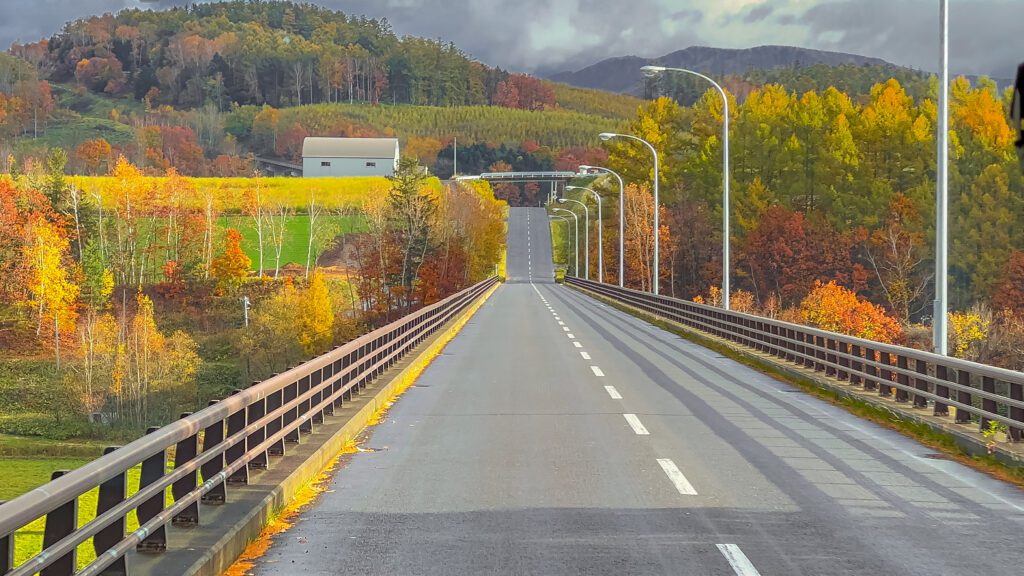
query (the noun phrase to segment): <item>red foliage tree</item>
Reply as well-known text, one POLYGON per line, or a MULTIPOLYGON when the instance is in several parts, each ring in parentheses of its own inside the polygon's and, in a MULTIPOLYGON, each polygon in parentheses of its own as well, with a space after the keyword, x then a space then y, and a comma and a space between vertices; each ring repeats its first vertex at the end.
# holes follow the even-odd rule
POLYGON ((1000 280, 996 285, 992 298, 993 306, 998 310, 1008 310, 1017 313, 1024 312, 1024 251, 1016 250, 1009 255, 1000 280))

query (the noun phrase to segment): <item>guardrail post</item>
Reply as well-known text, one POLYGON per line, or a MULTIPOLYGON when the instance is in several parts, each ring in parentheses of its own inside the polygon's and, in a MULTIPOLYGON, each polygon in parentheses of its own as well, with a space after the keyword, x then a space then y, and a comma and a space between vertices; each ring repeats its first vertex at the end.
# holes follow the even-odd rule
MULTIPOLYGON (((960 385, 964 387, 971 387, 971 374, 965 370, 961 369, 958 372, 958 376, 957 380, 960 385)), ((972 394, 960 388, 957 392, 957 401, 963 404, 972 405, 972 394)), ((967 423, 971 421, 971 416, 970 412, 957 408, 955 422, 960 423, 967 423)))
MULTIPOLYGON (((266 404, 266 409, 268 414, 272 414, 279 410, 283 404, 283 389, 279 389, 268 394, 266 404)), ((283 416, 279 415, 267 424, 265 433, 267 438, 271 437, 282 429, 283 416)), ((273 456, 283 456, 285 453, 285 444, 283 438, 271 444, 268 449, 268 455, 273 456)), ((275 372, 271 377, 279 375, 275 372)))
POLYGON ((822 371, 826 368, 823 362, 826 358, 826 353, 823 349, 826 347, 825 338, 816 335, 813 339, 813 343, 815 346, 814 355, 816 359, 814 366, 814 371, 822 371))
POLYGON ((849 368, 850 363, 848 353, 849 355, 849 345, 843 341, 837 342, 838 354, 838 363, 841 367, 837 372, 837 378, 842 381, 845 381, 849 379, 849 372, 844 369, 849 368))
POLYGON ((868 377, 864 378, 863 385, 863 389, 869 391, 875 390, 878 382, 877 379, 878 374, 877 357, 874 349, 865 346, 864 351, 865 362, 864 365, 864 371, 868 377))
MULTIPOLYGON (((45 517, 45 523, 43 537, 42 550, 47 549, 75 531, 77 526, 78 506, 76 497, 50 511, 45 517)), ((56 560, 48 566, 40 571, 40 576, 70 576, 76 571, 76 549, 56 560)), ((70 472, 69 470, 59 470, 52 473, 51 481, 56 479, 70 472)))
MULTIPOLYGON (((1009 383, 1009 395, 1011 399, 1020 401, 1024 400, 1024 385, 1017 383, 1009 383)), ((1024 409, 1012 406, 1009 409, 1009 417, 1016 422, 1024 423, 1024 409)), ((1008 428, 1008 437, 1013 441, 1020 441, 1024 435, 1024 430, 1020 427, 1011 427, 1008 428)))
MULTIPOLYGON (((347 356, 344 356, 333 363, 332 372, 332 377, 341 374, 346 365, 346 360, 347 356)), ((344 386, 344 376, 340 376, 334 381, 332 394, 339 392, 344 386)), ((344 402, 344 393, 335 396, 334 407, 341 407, 344 402)))
MULTIPOLYGON (((198 446, 198 435, 194 434, 189 437, 180 441, 176 444, 174 460, 175 468, 180 468, 196 457, 198 446)), ((193 501, 172 518, 172 525, 182 527, 191 527, 199 524, 199 513, 198 502, 193 501)), ((172 485, 172 494, 176 502, 185 497, 197 487, 197 475, 194 471, 175 481, 172 485)), ((180 418, 185 418, 191 415, 190 411, 182 414, 180 418)))
MULTIPOLYGON (((995 382, 994 378, 987 376, 983 376, 982 381, 982 391, 994 394, 995 392, 995 382)), ((997 409, 996 401, 986 397, 982 397, 982 409, 988 412, 996 413, 997 409)), ((990 420, 985 417, 980 417, 980 429, 983 431, 989 427, 990 420)))
MULTIPOLYGON (((263 397, 253 401, 248 408, 246 421, 247 425, 256 422, 264 417, 267 413, 267 398, 263 397)), ((269 466, 269 456, 267 450, 262 450, 255 455, 248 463, 249 469, 261 469, 266 470, 269 466)), ((258 428, 250 433, 246 441, 247 448, 257 446, 264 442, 266 438, 266 426, 258 428)), ((253 382, 250 387, 256 386, 260 382, 253 382)))
MULTIPOLYGON (((909 387, 909 376, 902 371, 909 369, 907 356, 900 354, 897 357, 897 366, 902 370, 897 373, 897 383, 901 385, 909 387)), ((897 388, 895 394, 895 401, 901 403, 909 401, 909 392, 904 388, 897 388)))
MULTIPOLYGON (((916 394, 914 396, 913 404, 915 408, 927 408, 927 399, 924 395, 916 394)), ((915 388, 923 392, 928 392, 929 388, 929 381, 923 378, 915 378, 915 388)), ((926 361, 922 360, 916 360, 915 372, 924 375, 928 375, 928 365, 926 361)))
MULTIPOLYGON (((331 381, 334 372, 336 361, 328 364, 321 369, 321 382, 331 381)), ((322 400, 330 398, 337 389, 337 384, 332 382, 331 384, 323 386, 320 396, 322 400)), ((324 418, 334 415, 334 409, 336 401, 332 401, 323 406, 322 413, 324 418)))
POLYGON ((837 369, 830 364, 837 364, 837 358, 834 352, 837 350, 837 343, 835 339, 831 338, 826 338, 826 346, 830 353, 826 353, 825 359, 828 364, 825 371, 827 376, 833 376, 838 373, 837 369))
MULTIPOLYGON (((127 474, 123 471, 100 485, 98 494, 96 514, 98 516, 124 501, 126 497, 127 474)), ((97 558, 125 538, 125 516, 121 517, 97 532, 93 538, 93 545, 97 558)), ((114 560, 108 567, 103 570, 102 574, 108 576, 123 576, 127 574, 125 559, 123 555, 114 560)), ((119 447, 107 447, 104 451, 104 455, 111 453, 119 447)))
MULTIPOLYGON (((218 446, 224 440, 224 423, 222 419, 205 427, 203 435, 203 452, 207 452, 218 446)), ((200 497, 203 504, 214 505, 224 504, 226 500, 226 488, 224 482, 220 482, 200 497)), ((200 468, 203 480, 209 480, 221 472, 224 467, 224 457, 223 453, 203 463, 200 468)), ((209 402, 209 406, 216 404, 219 400, 214 399, 209 402)))
POLYGON ((891 384, 893 372, 884 366, 892 366, 892 361, 891 354, 887 352, 879 352, 882 366, 880 372, 879 385, 878 390, 879 396, 887 397, 891 397, 893 388, 891 384))
MULTIPOLYGON (((139 483, 140 490, 156 482, 166 474, 166 451, 162 449, 142 462, 139 483)), ((163 511, 165 507, 166 491, 162 490, 157 494, 143 502, 136 508, 136 512, 139 524, 143 525, 163 511)), ((136 552, 153 553, 166 551, 166 530, 163 524, 149 533, 144 540, 136 545, 136 552)), ((148 428, 146 433, 151 434, 160 428, 154 426, 148 428)))
MULTIPOLYGON (((948 416, 948 405, 937 400, 934 405, 933 415, 937 416, 948 416)), ((948 369, 945 365, 937 364, 935 370, 937 380, 949 381, 948 369)), ((949 389, 946 385, 936 384, 935 389, 935 394, 941 398, 949 398, 949 389)))
MULTIPOLYGON (((322 367, 310 373, 310 385, 311 389, 315 390, 310 402, 311 408, 320 404, 325 396, 320 385, 323 381, 323 369, 322 367)), ((313 410, 311 423, 318 425, 323 424, 324 420, 324 410, 323 407, 313 410)))
MULTIPOLYGON (((293 381, 284 386, 283 392, 283 404, 287 404, 298 398, 298 381, 293 381)), ((298 418, 298 406, 285 410, 282 421, 282 428, 285 428, 292 424, 298 418)), ((296 444, 300 442, 301 433, 298 426, 285 434, 284 442, 296 444)))
MULTIPOLYGON (((14 568, 14 534, 0 536, 0 574, 7 574, 14 568)), ((5 501, 0 501, 0 506, 4 505, 5 501)))
MULTIPOLYGON (((310 412, 310 399, 307 399, 300 402, 299 407, 299 414, 298 416, 301 421, 299 428, 301 434, 311 434, 313 430, 312 426, 313 424, 310 412)), ((298 380, 297 396, 301 396, 310 390, 310 375, 305 375, 298 380)))
POLYGON ((345 372, 341 379, 342 386, 345 390, 342 395, 342 402, 351 401, 352 397, 352 392, 351 387, 348 387, 353 378, 353 373, 357 368, 352 367, 355 365, 354 352, 351 352, 343 358, 343 369, 345 372))
POLYGON ((861 360, 862 356, 862 351, 859 345, 854 344, 850 346, 850 354, 853 359, 849 364, 851 371, 849 379, 850 384, 853 385, 861 384, 863 378, 855 372, 862 372, 864 369, 864 364, 861 360))
MULTIPOLYGON (((227 421, 227 425, 226 438, 231 437, 246 428, 247 407, 243 407, 228 416, 227 421)), ((226 449, 224 453, 225 466, 229 467, 244 456, 247 451, 247 440, 244 436, 242 439, 226 449)), ((248 484, 248 465, 240 467, 227 478, 227 483, 232 484, 239 484, 243 485, 248 484)), ((237 389, 232 393, 236 395, 243 391, 237 389)))

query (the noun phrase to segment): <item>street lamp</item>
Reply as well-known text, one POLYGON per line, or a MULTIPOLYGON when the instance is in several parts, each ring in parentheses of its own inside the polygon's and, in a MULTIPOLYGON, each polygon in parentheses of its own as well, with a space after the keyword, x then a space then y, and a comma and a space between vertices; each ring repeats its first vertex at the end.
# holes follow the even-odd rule
POLYGON ((723 241, 723 276, 722 285, 723 309, 729 310, 730 306, 730 205, 729 194, 730 186, 729 163, 729 107, 728 98, 725 91, 716 81, 705 75, 691 70, 679 68, 670 68, 659 66, 645 66, 640 69, 646 77, 654 77, 666 72, 673 72, 694 75, 707 81, 715 87, 722 99, 723 105, 723 241))
POLYGON ((575 200, 562 197, 557 200, 560 203, 573 203, 581 205, 583 207, 585 216, 585 224, 584 228, 585 236, 585 278, 589 280, 589 274, 590 270, 589 265, 589 210, 585 203, 575 200))
POLYGON ((935 285, 936 297, 933 309, 933 347, 935 353, 944 355, 948 353, 947 316, 948 304, 947 280, 948 268, 948 233, 947 229, 948 211, 948 120, 949 116, 948 99, 948 28, 948 0, 940 0, 940 69, 938 103, 937 150, 936 201, 936 256, 935 285))
POLYGON ((578 277, 579 259, 579 243, 578 245, 579 227, 578 217, 573 211, 556 207, 552 207, 552 211, 565 212, 573 216, 575 223, 575 252, 574 275, 578 277))
POLYGON ((613 138, 624 138, 638 141, 647 146, 652 153, 654 158, 654 171, 653 194, 654 209, 653 222, 653 259, 652 282, 652 294, 658 295, 660 265, 659 256, 659 206, 659 160, 657 150, 650 143, 643 139, 635 136, 623 134, 611 133, 601 133, 599 136, 602 141, 608 141, 613 138))
POLYGON ((566 266, 568 266, 568 262, 570 249, 569 233, 570 227, 570 223, 568 219, 564 217, 556 215, 549 215, 549 219, 554 220, 559 220, 565 223, 567 227, 566 230, 566 247, 565 251, 566 261, 566 266))
POLYGON ((589 192, 594 196, 597 201, 598 219, 598 244, 599 248, 598 261, 598 282, 603 283, 604 276, 603 271, 603 230, 602 200, 599 194, 592 189, 584 187, 572 186, 566 186, 564 190, 579 190, 589 192))
POLYGON ((624 235, 625 213, 624 186, 624 182, 621 176, 615 172, 607 168, 594 166, 582 165, 578 168, 582 172, 586 172, 592 170, 602 171, 613 176, 618 180, 620 189, 619 202, 619 259, 618 263, 619 273, 619 287, 624 287, 624 235))

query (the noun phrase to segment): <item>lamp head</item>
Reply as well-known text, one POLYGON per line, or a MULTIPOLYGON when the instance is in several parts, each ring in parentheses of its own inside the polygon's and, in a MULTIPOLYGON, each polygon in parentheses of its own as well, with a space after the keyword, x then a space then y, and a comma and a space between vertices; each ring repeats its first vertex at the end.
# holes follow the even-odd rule
POLYGON ((641 71, 644 76, 648 78, 656 77, 666 71, 666 67, 649 65, 641 67, 641 71))
POLYGON ((610 133, 606 132, 607 133, 603 133, 599 134, 599 138, 603 141, 607 141, 615 137, 616 136, 614 133, 610 133))
POLYGON ((557 202, 562 204, 566 203, 566 199, 564 198, 559 198, 558 197, 557 202))

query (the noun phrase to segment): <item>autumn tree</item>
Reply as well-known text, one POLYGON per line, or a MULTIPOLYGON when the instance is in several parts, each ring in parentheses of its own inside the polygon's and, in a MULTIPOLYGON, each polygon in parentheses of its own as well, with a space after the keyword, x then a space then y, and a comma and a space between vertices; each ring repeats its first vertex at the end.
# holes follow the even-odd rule
POLYGON ((233 289, 237 288, 248 277, 252 262, 241 248, 242 234, 233 228, 225 230, 224 252, 211 263, 211 275, 223 286, 233 289))
POLYGON ((396 271, 397 280, 396 285, 401 288, 401 295, 407 312, 411 305, 410 298, 413 293, 414 284, 430 245, 431 219, 437 208, 436 200, 424 186, 426 177, 415 159, 406 157, 401 159, 394 176, 390 177, 391 189, 389 196, 389 209, 396 240, 401 254, 401 267, 396 271))
POLYGON ((77 304, 80 288, 75 282, 69 264, 69 242, 60 229, 50 222, 40 218, 30 223, 26 228, 26 236, 23 249, 23 258, 29 273, 26 279, 29 298, 26 303, 34 312, 36 320, 36 334, 40 337, 44 336, 44 328, 48 329, 58 368, 61 362, 61 346, 63 337, 74 331, 77 315, 77 304))
POLYGON ((888 316, 882 308, 865 300, 860 299, 851 291, 833 282, 823 284, 819 282, 800 303, 800 316, 805 323, 825 330, 854 336, 879 342, 896 343, 902 338, 902 329, 898 321, 888 316))
POLYGON ((924 268, 929 255, 925 242, 920 214, 914 202, 902 194, 897 194, 890 206, 889 215, 883 226, 871 232, 864 244, 865 255, 882 291, 896 318, 906 326, 909 322, 912 313, 920 312, 923 308, 918 304, 924 299, 931 276, 924 268))

